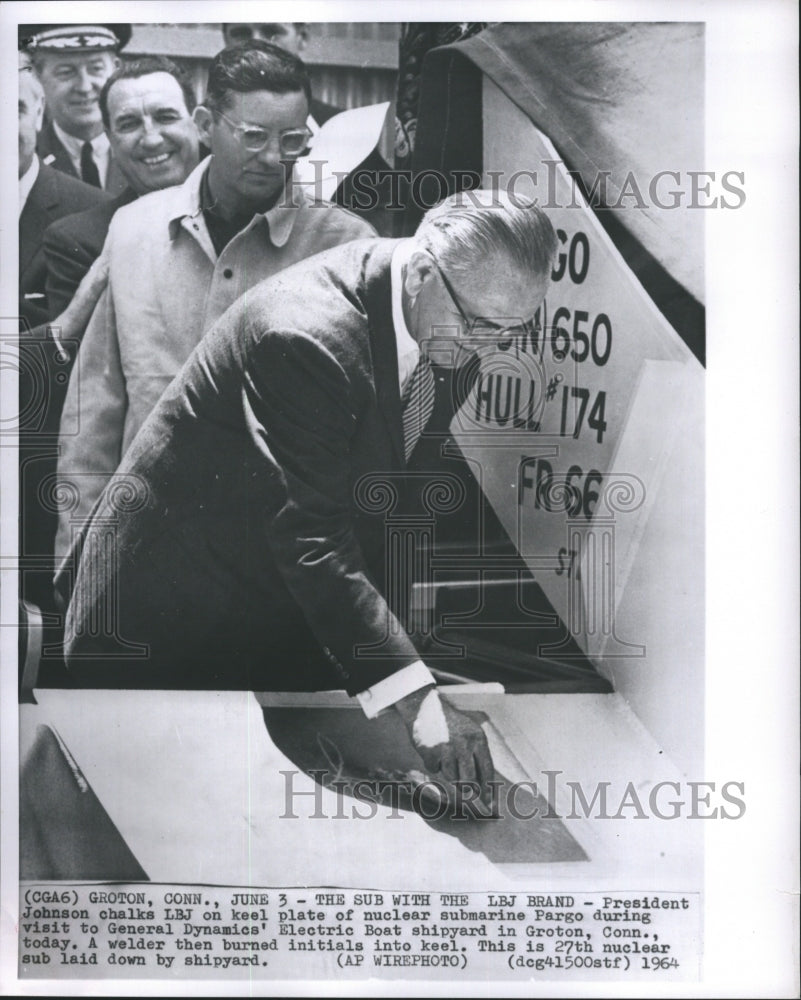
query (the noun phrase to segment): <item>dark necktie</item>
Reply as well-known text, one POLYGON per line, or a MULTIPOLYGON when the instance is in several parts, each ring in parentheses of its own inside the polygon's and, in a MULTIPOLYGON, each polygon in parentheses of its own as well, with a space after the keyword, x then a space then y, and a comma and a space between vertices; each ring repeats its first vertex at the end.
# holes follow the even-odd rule
POLYGON ((92 145, 90 141, 85 141, 81 150, 81 178, 86 183, 99 188, 101 187, 99 172, 94 158, 92 145))
POLYGON ((426 424, 430 418, 434 407, 435 389, 435 380, 430 364, 425 358, 421 357, 417 365, 409 377, 402 393, 402 415, 404 436, 405 454, 407 461, 419 439, 426 424))

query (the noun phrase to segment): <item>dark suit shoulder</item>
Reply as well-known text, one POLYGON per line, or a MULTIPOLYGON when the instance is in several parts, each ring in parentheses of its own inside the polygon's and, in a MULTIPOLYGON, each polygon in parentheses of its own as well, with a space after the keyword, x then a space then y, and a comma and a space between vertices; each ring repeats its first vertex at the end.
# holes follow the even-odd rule
POLYGON ((44 164, 40 164, 40 170, 29 197, 44 207, 58 207, 58 217, 81 212, 110 199, 110 195, 106 192, 87 184, 80 180, 44 164))
POLYGON ((86 210, 68 215, 52 223, 44 232, 43 247, 46 264, 46 291, 50 320, 55 319, 67 307, 81 281, 102 250, 112 217, 118 208, 135 197, 133 192, 126 192, 116 197, 103 201, 86 210))
POLYGON ((91 207, 64 217, 51 224, 44 233, 45 246, 79 248, 98 255, 103 245, 112 218, 117 209, 135 198, 134 192, 126 191, 121 195, 95 204, 91 207))

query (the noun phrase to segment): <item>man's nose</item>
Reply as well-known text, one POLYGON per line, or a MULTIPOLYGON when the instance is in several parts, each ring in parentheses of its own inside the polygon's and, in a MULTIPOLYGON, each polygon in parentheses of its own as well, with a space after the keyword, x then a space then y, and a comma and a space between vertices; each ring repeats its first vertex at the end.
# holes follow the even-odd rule
POLYGON ((75 88, 82 93, 91 93, 95 87, 96 83, 94 77, 91 75, 86 67, 79 67, 75 80, 75 88))
POLYGON ((280 138, 277 136, 271 136, 263 149, 256 154, 259 162, 273 169, 278 169, 283 158, 280 147, 280 138))
POLYGON ((163 139, 162 131, 158 125, 151 119, 146 117, 142 124, 143 133, 140 140, 142 144, 150 148, 160 145, 163 139))

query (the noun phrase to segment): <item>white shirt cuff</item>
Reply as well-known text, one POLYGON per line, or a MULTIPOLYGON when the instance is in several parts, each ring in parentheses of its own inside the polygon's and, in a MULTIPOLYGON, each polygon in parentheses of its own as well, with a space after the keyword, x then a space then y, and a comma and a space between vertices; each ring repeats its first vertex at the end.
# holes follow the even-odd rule
POLYGON ((380 681, 356 696, 367 718, 372 719, 382 711, 406 696, 426 686, 436 683, 434 677, 422 660, 418 660, 380 681))

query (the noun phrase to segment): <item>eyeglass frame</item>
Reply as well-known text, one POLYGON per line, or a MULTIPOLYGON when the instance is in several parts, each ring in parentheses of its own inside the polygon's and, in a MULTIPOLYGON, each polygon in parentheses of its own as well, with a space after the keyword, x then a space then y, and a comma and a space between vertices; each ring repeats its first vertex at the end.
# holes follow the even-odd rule
MULTIPOLYGON (((257 125, 241 122, 235 122, 218 109, 212 109, 213 114, 223 118, 230 126, 240 144, 248 152, 257 153, 262 151, 274 136, 270 131, 257 125), (247 127, 254 129, 259 129, 267 134, 267 137, 262 145, 257 148, 249 148, 243 141, 242 134, 247 127)), ((303 150, 296 153, 286 153, 282 147, 283 136, 288 133, 306 133, 306 144, 312 138, 313 134, 307 126, 282 130, 278 135, 280 156, 296 159, 300 156, 303 150)))
MULTIPOLYGON (((435 257, 430 251, 426 250, 427 254, 433 263, 445 288, 463 323, 468 336, 478 320, 486 318, 484 317, 476 316, 471 320, 465 312, 450 282, 435 257)), ((514 326, 502 326, 492 325, 487 328, 487 332, 484 336, 491 335, 495 336, 519 328, 514 326)), ((524 326, 533 321, 527 321, 524 326)))

